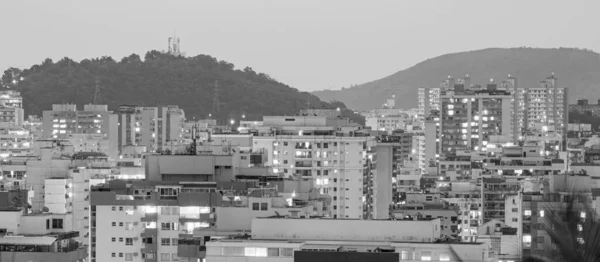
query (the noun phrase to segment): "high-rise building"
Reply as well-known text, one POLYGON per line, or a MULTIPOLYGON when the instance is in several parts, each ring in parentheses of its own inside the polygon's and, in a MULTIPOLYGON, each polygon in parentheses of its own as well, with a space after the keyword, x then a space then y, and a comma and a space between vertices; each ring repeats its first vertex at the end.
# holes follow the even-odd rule
POLYGON ((522 139, 523 135, 527 131, 537 130, 538 127, 552 127, 560 135, 565 138, 567 133, 568 125, 568 88, 559 88, 557 82, 557 78, 553 75, 541 81, 539 87, 524 88, 518 86, 517 78, 510 76, 500 84, 500 89, 507 91, 512 95, 511 104, 511 108, 513 116, 512 123, 512 140, 515 142, 522 139))
POLYGON ((363 205, 363 199, 367 193, 363 187, 366 174, 373 171, 370 162, 369 154, 372 150, 370 145, 375 140, 366 133, 362 133, 358 125, 351 123, 344 117, 311 116, 263 116, 263 126, 259 128, 258 135, 254 136, 253 150, 259 150, 264 149, 267 154, 267 165, 272 167, 272 172, 286 178, 293 177, 300 179, 312 179, 316 188, 323 194, 330 195, 333 200, 333 209, 332 213, 334 218, 362 218, 364 214, 363 205))
POLYGON ((491 136, 511 136, 511 121, 512 117, 510 107, 511 96, 507 91, 497 90, 496 84, 491 83, 487 85, 487 89, 464 89, 457 84, 451 94, 442 92, 442 107, 440 121, 440 131, 441 148, 444 154, 456 152, 458 150, 484 150, 491 136))
POLYGON ((22 107, 22 98, 20 93, 16 91, 10 90, 6 90, 4 91, 0 91, 0 127, 11 126, 19 126, 23 125, 24 121, 24 111, 22 107))
POLYGON ((123 146, 134 145, 147 147, 148 152, 155 152, 169 149, 172 153, 178 147, 182 140, 182 131, 185 120, 184 112, 176 106, 150 107, 124 105, 119 108, 119 115, 118 120, 119 124, 118 137, 118 147, 121 151, 123 146))
POLYGON ((91 262, 118 261, 195 261, 201 259, 198 252, 199 246, 204 245, 204 239, 194 237, 194 231, 201 228, 207 228, 214 224, 215 218, 214 207, 220 206, 223 198, 221 194, 215 191, 216 183, 209 181, 202 183, 183 183, 179 181, 163 181, 159 182, 145 181, 136 181, 130 182, 119 180, 113 180, 106 184, 93 188, 91 195, 91 262))
POLYGON ((117 145, 117 115, 108 110, 107 105, 93 105, 91 104, 85 105, 82 111, 77 110, 76 105, 72 104, 54 104, 51 110, 43 111, 43 138, 60 139, 73 139, 80 143, 78 148, 83 148, 83 139, 93 134, 93 138, 88 142, 97 144, 99 149, 106 150, 101 152, 114 159, 116 157, 117 145))
POLYGON ((422 87, 418 89, 418 119, 424 123, 426 117, 433 111, 440 111, 440 88, 430 88, 422 87))

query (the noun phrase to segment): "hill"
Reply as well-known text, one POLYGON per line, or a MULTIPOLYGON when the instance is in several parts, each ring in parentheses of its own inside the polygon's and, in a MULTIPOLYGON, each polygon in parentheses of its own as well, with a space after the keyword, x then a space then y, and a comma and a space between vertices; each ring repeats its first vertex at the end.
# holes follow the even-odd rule
MULTIPOLYGON (((258 73, 248 67, 242 70, 236 70, 233 64, 205 55, 190 57, 175 56, 157 51, 149 51, 142 60, 136 53, 124 58, 117 62, 110 57, 87 59, 77 62, 66 57, 55 63, 50 58, 28 69, 11 68, 5 71, 0 84, 6 88, 19 90, 23 97, 24 110, 27 115, 41 115, 42 110, 50 110, 53 103, 73 103, 81 107, 94 101, 96 82, 100 88, 99 104, 107 104, 111 110, 116 110, 121 104, 131 104, 151 106, 162 105, 177 105, 185 110, 187 119, 204 119, 210 114, 222 123, 231 118, 240 119, 243 114, 247 120, 261 120, 263 115, 293 115, 306 106, 308 100, 313 107, 333 108, 337 107, 346 108, 342 103, 331 104, 323 102, 317 97, 306 92, 301 92, 275 80, 263 73, 258 73), (213 112, 213 96, 215 92, 215 83, 218 83, 218 98, 220 105, 219 112, 213 112)), ((343 114, 358 122, 365 121, 348 110, 344 110, 343 114)))
POLYGON ((414 66, 378 80, 335 91, 318 91, 313 93, 323 101, 338 100, 354 110, 362 110, 380 107, 385 98, 395 94, 397 107, 404 108, 416 107, 417 89, 421 87, 439 87, 439 83, 450 75, 456 78, 460 78, 467 74, 473 79, 473 83, 485 84, 492 78, 498 82, 503 80, 509 74, 518 78, 519 87, 539 87, 539 81, 549 76, 554 72, 558 80, 559 87, 569 87, 569 101, 573 102, 580 98, 588 98, 595 100, 600 97, 600 54, 587 50, 567 48, 550 49, 528 48, 513 48, 507 49, 493 48, 482 50, 448 54, 424 61, 414 66))

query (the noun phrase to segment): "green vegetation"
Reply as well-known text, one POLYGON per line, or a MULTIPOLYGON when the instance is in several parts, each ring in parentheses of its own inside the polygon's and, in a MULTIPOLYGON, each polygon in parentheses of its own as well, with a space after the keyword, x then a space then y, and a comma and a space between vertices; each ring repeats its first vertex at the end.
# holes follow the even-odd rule
POLYGON ((116 110, 121 104, 130 104, 151 106, 162 105, 177 105, 185 110, 187 119, 204 119, 210 114, 222 123, 231 118, 238 120, 245 114, 247 120, 261 120, 263 115, 294 115, 310 101, 311 107, 330 108, 341 107, 346 115, 359 122, 365 120, 346 109, 342 103, 331 104, 323 102, 317 97, 306 92, 301 92, 275 80, 263 73, 258 73, 248 67, 242 70, 235 69, 233 64, 205 55, 190 57, 175 56, 157 51, 149 51, 143 60, 136 53, 117 61, 108 56, 76 62, 66 57, 55 63, 50 58, 28 69, 11 68, 5 71, 0 82, 1 86, 21 92, 24 100, 24 107, 26 114, 41 115, 42 110, 50 110, 53 103, 74 103, 80 107, 94 101, 96 82, 100 88, 100 97, 96 101, 101 104, 107 104, 111 110, 116 110), (216 82, 219 86, 218 97, 220 104, 218 112, 213 112, 213 98, 216 82))

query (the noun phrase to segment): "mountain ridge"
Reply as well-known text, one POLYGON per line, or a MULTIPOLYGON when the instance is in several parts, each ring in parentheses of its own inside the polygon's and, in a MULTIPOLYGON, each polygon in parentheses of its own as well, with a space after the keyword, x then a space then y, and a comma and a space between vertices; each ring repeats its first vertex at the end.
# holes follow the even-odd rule
POLYGON ((66 57, 56 62, 49 59, 25 69, 10 68, 5 71, 0 80, 0 86, 21 92, 24 110, 27 115, 40 115, 45 110, 51 110, 52 104, 73 103, 79 108, 96 100, 101 104, 107 104, 110 110, 116 111, 120 105, 133 104, 142 106, 177 105, 184 110, 187 118, 206 119, 210 114, 221 123, 228 123, 229 119, 242 120, 242 115, 247 120, 262 120, 262 115, 295 115, 308 104, 316 108, 342 108, 342 115, 362 124, 365 120, 348 109, 341 103, 328 103, 307 92, 302 92, 276 80, 264 73, 255 72, 252 68, 236 69, 233 64, 207 55, 199 55, 192 57, 177 56, 154 50, 146 53, 143 59, 138 54, 132 54, 116 61, 110 56, 82 60, 78 62, 66 57), (216 91, 220 107, 212 106, 216 91), (100 99, 95 98, 96 85, 100 91, 100 99))
POLYGON ((459 78, 468 74, 475 84, 487 84, 492 78, 497 83, 505 79, 509 74, 517 78, 520 87, 537 87, 539 82, 554 73, 558 79, 558 87, 569 87, 569 101, 573 102, 579 98, 589 98, 594 100, 600 97, 600 54, 586 49, 564 48, 535 48, 522 47, 518 48, 489 48, 478 50, 445 54, 419 62, 413 66, 377 80, 372 81, 339 90, 328 90, 311 92, 324 101, 338 100, 354 110, 364 110, 374 108, 379 108, 386 98, 392 95, 396 96, 396 106, 402 108, 416 107, 417 87, 438 87, 440 82, 450 76, 459 78))

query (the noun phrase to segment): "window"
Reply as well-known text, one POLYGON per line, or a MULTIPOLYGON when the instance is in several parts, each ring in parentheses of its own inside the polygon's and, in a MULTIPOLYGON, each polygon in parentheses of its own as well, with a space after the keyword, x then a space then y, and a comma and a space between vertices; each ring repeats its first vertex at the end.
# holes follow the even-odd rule
POLYGON ((261 203, 261 210, 265 211, 268 210, 268 204, 266 203, 261 203))
POLYGON ((133 238, 127 238, 125 239, 126 245, 127 246, 132 246, 133 244, 133 238))
POLYGON ((401 257, 400 260, 409 260, 409 251, 401 251, 401 255, 400 253, 401 257))
POLYGON ((544 244, 544 236, 537 236, 537 243, 540 244, 544 244))
POLYGON ((116 211, 116 207, 114 206, 112 206, 112 211, 116 211))
POLYGON ((293 249, 291 248, 282 248, 281 251, 281 256, 288 257, 292 257, 293 255, 293 249))
POLYGON ((50 219, 46 219, 46 229, 50 229, 50 219))
POLYGON ((512 218, 512 222, 518 222, 518 218, 512 218))
POLYGON ((112 222, 112 226, 115 227, 116 226, 116 222, 112 222))
POLYGON ((531 210, 524 210, 524 215, 527 216, 531 216, 532 213, 531 210))
POLYGON ((63 229, 63 219, 52 219, 52 228, 55 229, 63 229))
POLYGON ((169 238, 161 238, 161 246, 170 246, 170 241, 172 240, 169 238))
POLYGON ((123 257, 123 253, 119 253, 119 257, 123 257))
POLYGON ((523 243, 525 247, 531 247, 531 235, 523 235, 523 243))
POLYGON ((440 259, 438 260, 443 261, 450 261, 450 255, 448 254, 440 254, 440 259))
POLYGON ((259 203, 253 203, 252 206, 252 210, 259 210, 259 203))
POLYGON ((267 251, 267 256, 270 257, 278 257, 279 255, 279 249, 277 248, 268 248, 267 251))
POLYGON ((123 226, 123 222, 119 222, 119 226, 122 227, 123 226))
POLYGON ((111 253, 111 257, 116 257, 116 253, 111 253))
POLYGON ((171 243, 171 245, 176 246, 178 245, 178 239, 176 238, 172 238, 171 243))
POLYGON ((173 253, 171 254, 172 256, 172 261, 179 261, 179 258, 177 253, 173 253))
POLYGON ((422 251, 421 254, 421 261, 431 261, 431 252, 429 251, 422 251))
POLYGON ((119 208, 119 211, 123 211, 123 207, 121 205, 119 208))
POLYGON ((518 208, 512 208, 512 212, 516 212, 514 213, 518 212, 518 208))
POLYGON ((125 253, 125 261, 133 261, 133 253, 125 253))
POLYGON ((256 257, 266 257, 267 255, 267 248, 260 248, 250 247, 246 247, 244 250, 244 254, 245 256, 256 257))
POLYGON ((545 213, 544 210, 540 210, 539 212, 539 216, 542 217, 544 217, 545 213))
POLYGON ((171 254, 169 253, 161 253, 161 260, 159 261, 171 261, 171 254))
POLYGON ((112 237, 111 240, 112 242, 116 242, 116 237, 112 237))
POLYGON ((244 256, 244 248, 242 247, 223 247, 222 251, 222 255, 225 256, 244 256))
POLYGON ((161 230, 178 230, 178 223, 168 223, 170 222, 164 223, 165 222, 161 223, 161 230))
POLYGON ((123 238, 121 236, 119 239, 119 242, 123 242, 123 238))
POLYGON ((171 210, 170 207, 162 207, 160 208, 161 212, 161 215, 169 215, 171 214, 170 211, 171 210))

